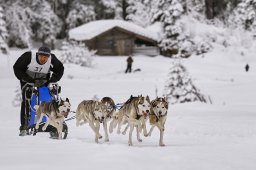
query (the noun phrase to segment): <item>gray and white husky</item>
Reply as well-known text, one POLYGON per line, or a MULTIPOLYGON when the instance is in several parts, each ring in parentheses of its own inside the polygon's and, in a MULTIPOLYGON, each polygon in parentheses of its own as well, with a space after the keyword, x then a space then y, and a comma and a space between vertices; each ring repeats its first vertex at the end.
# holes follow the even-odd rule
POLYGON ((36 127, 35 125, 36 130, 38 130, 40 122, 42 121, 43 116, 46 116, 46 122, 42 129, 44 132, 49 124, 53 126, 57 129, 59 137, 59 139, 62 139, 62 133, 64 118, 67 117, 70 111, 71 104, 70 103, 68 98, 66 98, 66 100, 59 99, 58 101, 53 100, 49 102, 41 102, 39 106, 37 105, 35 106, 36 112, 36 127))
POLYGON ((78 126, 82 125, 86 123, 89 123, 89 125, 92 129, 95 134, 95 142, 98 143, 100 138, 102 138, 102 137, 99 132, 100 127, 100 123, 104 123, 105 139, 105 141, 109 141, 109 137, 108 139, 106 120, 105 120, 108 114, 108 107, 100 101, 92 100, 83 100, 78 106, 76 112, 76 125, 78 126))
POLYGON ((168 107, 168 103, 166 98, 158 98, 158 96, 155 100, 151 101, 151 107, 152 105, 151 111, 149 116, 150 124, 152 125, 150 130, 147 136, 151 136, 151 134, 155 126, 160 130, 160 136, 159 145, 161 146, 165 146, 165 144, 163 142, 163 137, 165 128, 164 127, 167 117, 168 107))
POLYGON ((144 136, 145 134, 145 137, 147 133, 146 126, 146 121, 150 111, 150 100, 148 96, 144 98, 141 94, 140 96, 136 97, 131 96, 129 100, 125 102, 123 106, 120 109, 114 116, 113 120, 110 124, 110 128, 109 129, 111 133, 118 123, 118 126, 117 133, 120 134, 121 128, 121 126, 127 123, 128 123, 123 133, 124 135, 128 128, 130 128, 129 135, 128 145, 130 146, 133 145, 132 140, 132 134, 135 126, 137 130, 137 139, 140 143, 142 141, 140 137, 140 133, 143 127, 144 136))
POLYGON ((108 121, 112 120, 114 113, 115 115, 116 109, 115 103, 113 99, 109 97, 103 97, 101 100, 101 102, 105 105, 107 110, 106 109, 107 114, 104 118, 103 123, 105 135, 106 136, 105 141, 109 141, 108 133, 107 124, 108 121))

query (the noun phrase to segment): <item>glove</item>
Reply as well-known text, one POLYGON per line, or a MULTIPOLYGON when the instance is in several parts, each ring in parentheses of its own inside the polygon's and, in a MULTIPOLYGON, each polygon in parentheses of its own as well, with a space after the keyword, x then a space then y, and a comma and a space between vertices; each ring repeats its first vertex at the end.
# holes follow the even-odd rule
POLYGON ((24 81, 28 83, 35 83, 35 80, 32 78, 28 76, 26 77, 24 77, 23 80, 24 81))
POLYGON ((40 87, 45 85, 48 81, 46 80, 35 80, 34 86, 36 87, 40 87))
POLYGON ((48 87, 48 86, 50 82, 48 79, 44 84, 44 86, 48 87))

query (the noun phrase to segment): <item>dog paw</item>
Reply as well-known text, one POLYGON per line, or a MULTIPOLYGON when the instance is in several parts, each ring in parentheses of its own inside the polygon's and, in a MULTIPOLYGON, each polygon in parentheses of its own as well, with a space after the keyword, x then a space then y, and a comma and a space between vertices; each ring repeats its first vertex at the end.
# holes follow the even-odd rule
POLYGON ((102 136, 100 134, 98 138, 101 139, 102 139, 102 136))
POLYGON ((138 139, 138 142, 142 142, 142 139, 138 139))
POLYGON ((106 139, 103 141, 108 142, 109 142, 109 139, 106 139))
POLYGON ((119 129, 117 132, 117 134, 120 134, 121 133, 119 129))
POLYGON ((133 146, 133 144, 129 142, 128 141, 128 146, 133 146))
POLYGON ((45 125, 44 127, 43 125, 42 130, 45 131, 46 129, 45 125))
POLYGON ((122 132, 123 135, 127 134, 125 133, 127 132, 122 132))
POLYGON ((159 146, 164 147, 166 145, 164 143, 160 143, 159 146))

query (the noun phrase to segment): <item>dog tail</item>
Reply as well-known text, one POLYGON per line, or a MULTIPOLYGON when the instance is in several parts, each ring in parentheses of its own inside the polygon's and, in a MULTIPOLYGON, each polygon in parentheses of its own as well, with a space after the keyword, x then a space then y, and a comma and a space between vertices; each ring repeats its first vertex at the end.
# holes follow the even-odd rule
POLYGON ((36 110, 38 110, 39 106, 40 105, 35 105, 34 108, 36 110))

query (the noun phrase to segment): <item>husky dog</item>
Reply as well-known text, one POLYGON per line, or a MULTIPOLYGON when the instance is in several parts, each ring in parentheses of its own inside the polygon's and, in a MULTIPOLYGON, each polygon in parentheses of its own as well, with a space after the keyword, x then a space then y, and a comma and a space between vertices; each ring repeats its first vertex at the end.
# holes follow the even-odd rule
POLYGON ((45 124, 42 128, 42 129, 44 132, 49 124, 53 126, 57 129, 59 139, 62 139, 62 131, 63 127, 64 117, 67 117, 70 111, 71 104, 70 103, 68 98, 66 98, 66 100, 59 99, 58 101, 53 100, 50 102, 42 102, 39 106, 37 105, 35 106, 36 112, 36 125, 35 127, 37 131, 39 127, 39 125, 44 115, 46 118, 47 119, 45 124))
POLYGON ((164 127, 167 117, 168 107, 168 103, 166 98, 158 98, 158 96, 155 100, 151 101, 151 107, 152 105, 150 116, 149 114, 150 124, 152 125, 150 130, 147 136, 151 136, 151 134, 155 126, 157 126, 160 131, 160 136, 159 145, 161 146, 165 146, 164 142, 163 144, 163 139, 164 127))
POLYGON ((101 100, 102 103, 106 106, 107 110, 106 109, 107 114, 104 118, 103 123, 105 135, 105 141, 109 141, 107 126, 107 122, 112 119, 113 116, 116 110, 115 104, 113 99, 109 97, 103 97, 101 100))
MULTIPOLYGON (((98 139, 102 138, 102 137, 99 132, 100 127, 100 123, 103 123, 108 114, 107 110, 107 106, 100 101, 90 100, 83 100, 78 106, 76 112, 76 125, 78 126, 87 123, 89 123, 90 128, 91 127, 95 134, 95 142, 98 143, 98 139)), ((104 127, 105 132, 105 141, 109 141, 108 136, 105 128, 104 127)), ((106 125, 103 126, 105 127, 106 125)))
MULTIPOLYGON (((150 100, 148 96, 144 98, 141 94, 141 96, 135 97, 131 96, 129 100, 125 102, 113 119, 114 123, 111 125, 115 126, 116 122, 118 122, 118 128, 117 132, 119 135, 121 128, 122 125, 128 123, 123 134, 125 134, 126 130, 130 127, 128 144, 129 146, 133 145, 132 142, 132 133, 135 126, 137 129, 137 137, 138 141, 142 141, 140 138, 140 133, 143 127, 144 134, 148 133, 147 132, 146 128, 145 119, 149 114, 150 110, 150 100)), ((110 127, 110 130, 112 130, 112 127, 110 127)))

